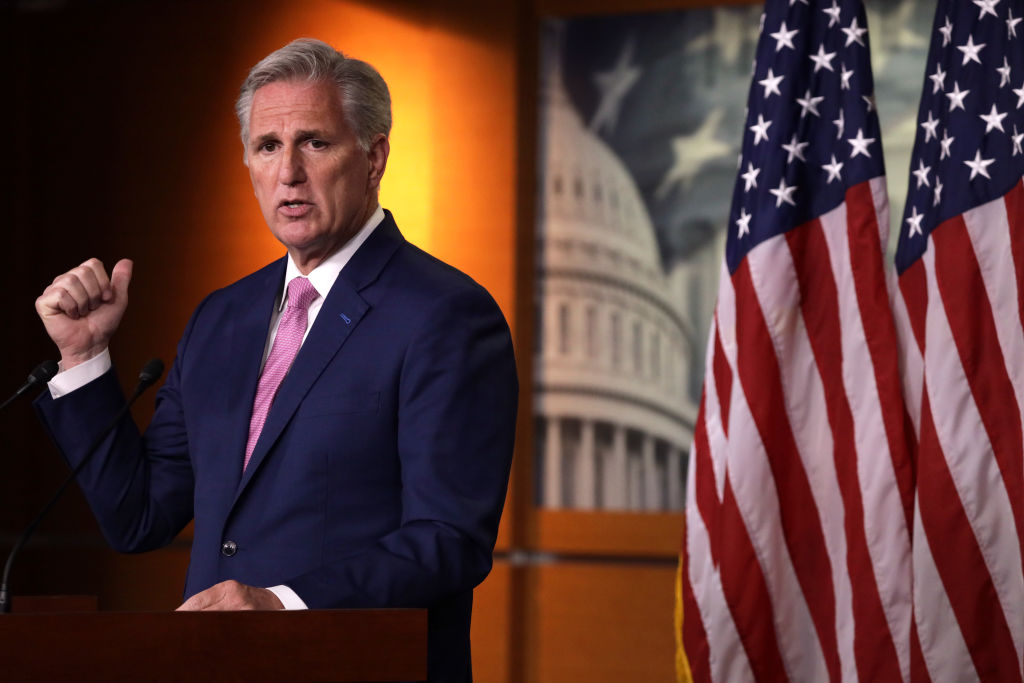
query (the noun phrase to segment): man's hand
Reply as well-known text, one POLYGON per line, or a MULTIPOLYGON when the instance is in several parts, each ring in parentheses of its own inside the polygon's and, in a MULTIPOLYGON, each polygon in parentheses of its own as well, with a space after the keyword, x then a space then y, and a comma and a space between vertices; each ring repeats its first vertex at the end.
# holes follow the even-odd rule
POLYGON ((283 610, 284 606, 274 593, 266 589, 246 585, 233 580, 228 580, 215 585, 201 592, 194 595, 178 608, 177 611, 205 611, 266 610, 283 610))
POLYGON ((94 258, 55 278, 36 301, 36 309, 50 337, 60 350, 63 369, 68 369, 97 355, 105 349, 120 323, 127 304, 128 285, 131 279, 133 262, 124 258, 114 266, 109 278, 101 262, 94 258))

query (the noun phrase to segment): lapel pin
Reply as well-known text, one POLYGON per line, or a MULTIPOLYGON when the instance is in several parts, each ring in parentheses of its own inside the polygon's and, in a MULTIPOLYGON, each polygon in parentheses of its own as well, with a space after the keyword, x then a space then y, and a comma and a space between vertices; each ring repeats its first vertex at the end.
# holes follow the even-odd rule
POLYGON ((350 324, 351 320, 346 314, 342 313, 339 315, 346 324, 350 324))

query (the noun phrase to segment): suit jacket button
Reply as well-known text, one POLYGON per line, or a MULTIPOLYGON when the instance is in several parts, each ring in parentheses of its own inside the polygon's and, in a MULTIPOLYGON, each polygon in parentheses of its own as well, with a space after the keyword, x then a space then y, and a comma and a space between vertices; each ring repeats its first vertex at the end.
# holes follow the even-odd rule
POLYGON ((222 543, 221 550, 221 554, 227 557, 231 557, 235 555, 237 551, 237 544, 233 541, 228 540, 222 543))

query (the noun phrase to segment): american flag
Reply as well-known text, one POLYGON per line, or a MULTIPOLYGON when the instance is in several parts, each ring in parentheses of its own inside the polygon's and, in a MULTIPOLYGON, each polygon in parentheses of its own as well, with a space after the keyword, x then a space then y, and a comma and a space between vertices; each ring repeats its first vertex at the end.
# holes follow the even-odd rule
POLYGON ((700 681, 898 681, 910 678, 910 569, 913 480, 898 365, 896 334, 882 262, 888 231, 888 207, 864 9, 856 0, 770 0, 762 23, 718 299, 709 339, 705 380, 690 466, 681 580, 683 672, 700 681))
POLYGON ((914 680, 1021 681, 1024 646, 1024 581, 1021 544, 1024 537, 1024 457, 1021 408, 1024 395, 1024 343, 1021 286, 1024 276, 1024 153, 1024 2, 1016 0, 939 1, 928 58, 911 167, 911 180, 896 258, 899 285, 895 311, 904 357, 905 393, 918 444, 918 490, 913 522, 914 680))

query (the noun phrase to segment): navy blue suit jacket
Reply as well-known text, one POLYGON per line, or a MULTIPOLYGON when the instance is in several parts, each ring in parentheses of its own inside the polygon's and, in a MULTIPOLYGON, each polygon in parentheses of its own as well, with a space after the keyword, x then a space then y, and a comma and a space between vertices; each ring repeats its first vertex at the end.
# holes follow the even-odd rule
MULTIPOLYGON (((157 398, 154 418, 143 436, 127 417, 82 471, 79 481, 111 545, 122 551, 142 551, 167 545, 193 517, 195 532, 185 591, 187 597, 229 578, 255 586, 289 585, 311 608, 428 607, 430 680, 470 681, 469 624, 473 589, 488 573, 510 468, 517 398, 517 378, 508 326, 493 299, 470 278, 406 242, 389 213, 339 274, 277 395, 248 467, 241 472, 249 421, 272 310, 283 284, 285 258, 207 297, 195 311, 178 346, 178 355, 157 398), (229 540, 238 550, 229 556, 221 548, 229 540)), ((125 400, 113 372, 56 401, 45 392, 36 405, 45 423, 71 465, 125 400)))

